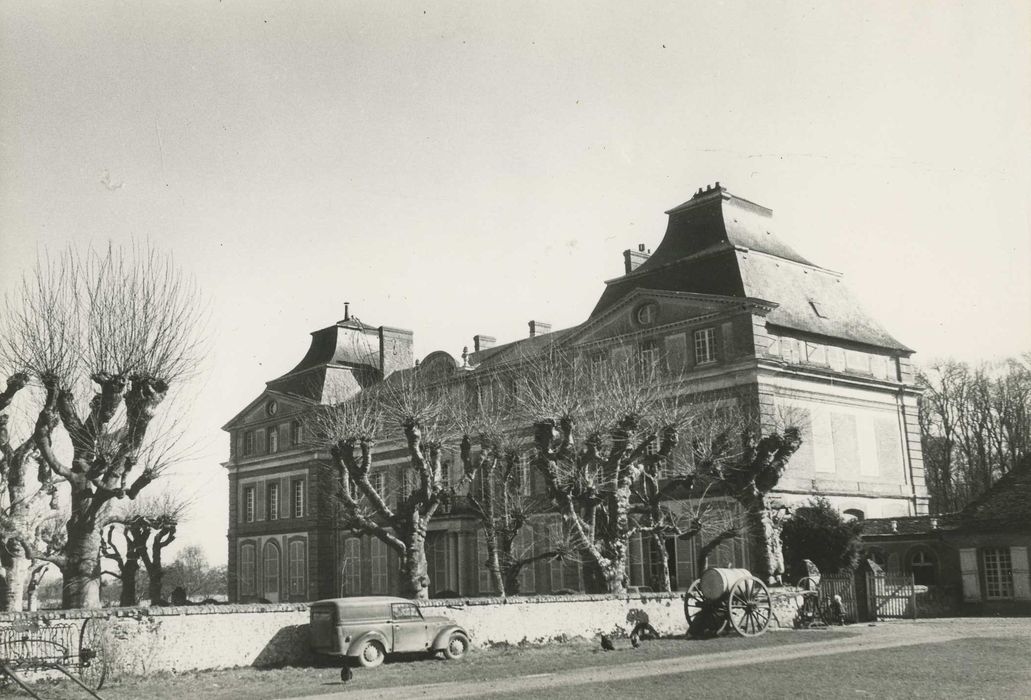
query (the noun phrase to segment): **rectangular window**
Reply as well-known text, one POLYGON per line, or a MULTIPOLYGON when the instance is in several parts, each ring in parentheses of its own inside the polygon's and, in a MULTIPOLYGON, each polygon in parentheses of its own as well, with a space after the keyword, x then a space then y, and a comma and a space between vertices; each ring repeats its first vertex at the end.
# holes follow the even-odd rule
POLYGON ((291 423, 290 438, 290 442, 291 446, 297 446, 301 444, 303 436, 302 433, 302 426, 300 422, 295 420, 291 423))
POLYGON ((517 458, 518 474, 520 493, 525 496, 532 495, 531 457, 526 454, 520 454, 517 458))
POLYGON ((659 348, 656 342, 652 340, 648 340, 641 343, 639 350, 639 360, 642 369, 649 372, 654 371, 658 368, 659 358, 659 348))
POLYGON ((243 456, 249 456, 254 454, 255 448, 255 440, 253 431, 245 431, 243 435, 243 456))
POLYGON ((387 547, 385 543, 376 538, 371 538, 370 543, 371 547, 371 592, 374 594, 386 594, 388 585, 387 574, 387 547))
POLYGON ((255 518, 255 490, 253 486, 243 488, 243 506, 244 522, 254 522, 255 518))
POLYGON ((361 593, 360 585, 361 575, 361 540, 355 536, 346 540, 344 544, 344 552, 341 576, 341 596, 353 596, 361 593))
POLYGON ((269 453, 272 454, 279 452, 279 439, 278 441, 279 434, 277 426, 268 427, 268 443, 269 453))
POLYGON ((380 497, 384 499, 386 498, 385 493, 386 482, 385 473, 381 471, 370 475, 369 477, 369 481, 373 489, 380 497))
POLYGON ((442 460, 440 470, 441 477, 440 482, 441 488, 446 490, 446 489, 450 488, 451 478, 450 470, 451 468, 451 464, 450 460, 442 460))
POLYGON ((985 585, 985 597, 990 600, 995 599, 1010 599, 1014 597, 1011 555, 1009 548, 986 548, 981 551, 985 585))
POLYGON ((279 497, 279 485, 276 481, 267 484, 267 499, 268 503, 267 512, 267 520, 277 520, 279 517, 279 508, 280 504, 279 497))
POLYGON ((304 518, 305 480, 294 480, 292 483, 292 496, 293 518, 304 518))
POLYGON ((289 546, 289 564, 290 586, 290 595, 294 597, 305 597, 306 543, 302 540, 293 540, 289 546))
POLYGON ((711 363, 716 361, 715 332, 715 328, 705 328, 694 332, 694 345, 695 363, 699 365, 711 363))

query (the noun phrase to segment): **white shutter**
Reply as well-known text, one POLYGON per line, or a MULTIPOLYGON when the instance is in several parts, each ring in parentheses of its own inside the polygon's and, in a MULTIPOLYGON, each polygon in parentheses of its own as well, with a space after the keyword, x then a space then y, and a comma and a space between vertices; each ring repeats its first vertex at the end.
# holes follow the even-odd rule
POLYGON ((1014 599, 1018 600, 1031 600, 1031 571, 1029 571, 1028 548, 1024 547, 1015 546, 1010 548, 1011 563, 1013 582, 1014 599))
POLYGON ((963 593, 964 600, 969 601, 980 601, 981 597, 979 586, 978 559, 976 548, 966 548, 959 550, 962 579, 963 593))

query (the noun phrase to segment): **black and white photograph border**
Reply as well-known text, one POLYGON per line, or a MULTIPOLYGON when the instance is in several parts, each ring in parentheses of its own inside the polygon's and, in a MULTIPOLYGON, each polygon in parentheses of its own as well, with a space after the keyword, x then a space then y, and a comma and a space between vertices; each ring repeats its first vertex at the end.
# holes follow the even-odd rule
POLYGON ((1025 2, 611 2, 350 2, 44 0, 0 5, 0 696, 109 698, 578 697, 1031 697, 1031 618, 1031 7, 1025 2))

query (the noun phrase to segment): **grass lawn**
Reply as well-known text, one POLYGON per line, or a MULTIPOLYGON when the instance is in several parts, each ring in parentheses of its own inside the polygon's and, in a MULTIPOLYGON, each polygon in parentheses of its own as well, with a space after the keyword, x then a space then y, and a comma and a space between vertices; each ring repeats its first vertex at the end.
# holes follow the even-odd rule
MULTIPOLYGON (((973 698, 1031 698, 1031 660, 1026 639, 967 638, 962 640, 766 663, 722 669, 713 669, 624 681, 579 685, 548 692, 548 698, 588 699, 597 700, 609 698, 762 698, 823 699, 846 698, 908 699, 973 698)), ((524 693, 491 695, 492 700, 524 698, 524 693)))
MULTIPOLYGON (((263 670, 249 668, 176 674, 159 673, 143 678, 128 678, 110 682, 100 691, 106 700, 135 700, 139 698, 158 700, 227 700, 245 697, 251 700, 260 700, 383 687, 467 680, 489 680, 588 667, 703 654, 718 654, 726 651, 842 638, 849 633, 836 630, 807 630, 775 633, 748 639, 732 636, 703 641, 688 641, 681 637, 644 642, 639 650, 632 649, 626 640, 616 640, 617 652, 603 653, 596 643, 579 639, 540 647, 531 646, 473 650, 463 660, 455 662, 422 658, 389 661, 379 668, 370 670, 356 668, 354 680, 344 684, 339 681, 339 668, 290 668, 263 670)), ((41 696, 60 700, 85 697, 81 691, 66 681, 56 684, 40 683, 41 696)), ((0 690, 0 694, 28 697, 10 687, 0 690)))

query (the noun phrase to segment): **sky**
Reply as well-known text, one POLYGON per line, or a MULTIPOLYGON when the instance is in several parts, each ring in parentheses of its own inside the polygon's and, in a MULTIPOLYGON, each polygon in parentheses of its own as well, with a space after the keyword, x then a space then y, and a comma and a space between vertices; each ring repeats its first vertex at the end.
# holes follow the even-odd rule
POLYGON ((506 341, 524 337, 531 318, 566 327, 585 320, 608 279, 621 275, 623 249, 660 243, 669 210, 716 180, 737 195, 774 209, 774 233, 813 262, 840 272, 872 315, 925 362, 944 356, 979 362, 1031 351, 1031 5, 1025 2, 601 2, 441 3, 342 2, 17 2, 0 0, 0 293, 7 293, 43 250, 144 241, 169 252, 206 295, 208 349, 196 378, 181 391, 192 401, 185 421, 197 450, 164 484, 196 500, 178 544, 200 544, 215 564, 226 559, 228 438, 219 428, 304 355, 312 331, 342 319, 344 302, 366 323, 413 329, 418 358, 440 348, 458 356, 478 332, 506 341))

